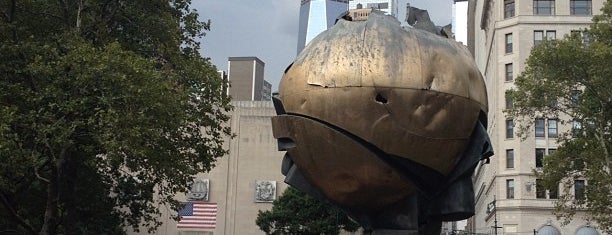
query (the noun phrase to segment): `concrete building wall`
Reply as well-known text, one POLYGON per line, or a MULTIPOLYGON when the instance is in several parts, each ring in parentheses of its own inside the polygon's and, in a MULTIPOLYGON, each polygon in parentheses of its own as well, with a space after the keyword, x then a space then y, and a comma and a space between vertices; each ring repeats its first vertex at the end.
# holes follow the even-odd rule
MULTIPOLYGON (((276 185, 276 199, 288 186, 283 182, 284 177, 280 172, 282 158, 285 153, 277 151, 277 141, 272 137, 271 117, 276 115, 271 101, 235 101, 231 103, 235 107, 231 114, 231 119, 230 123, 232 130, 236 135, 232 140, 228 138, 226 144, 231 153, 217 160, 213 169, 208 173, 202 173, 195 177, 209 180, 209 195, 208 202, 217 203, 218 210, 216 220, 216 228, 212 230, 177 229, 176 222, 170 218, 177 213, 160 205, 163 214, 160 218, 163 223, 159 230, 154 233, 148 233, 144 231, 140 233, 130 232, 128 234, 200 235, 221 234, 233 235, 244 234, 265 234, 254 224, 259 210, 269 210, 272 206, 272 202, 255 202, 255 184, 256 180, 275 181, 276 185)), ((185 195, 177 195, 177 200, 186 201, 185 195)))
MULTIPOLYGON (((546 150, 558 148, 558 144, 555 138, 543 137, 534 137, 534 129, 529 130, 530 134, 524 141, 515 132, 513 138, 506 138, 506 120, 512 119, 516 122, 516 118, 510 117, 503 112, 506 107, 505 93, 514 87, 514 81, 525 67, 525 63, 534 44, 534 30, 555 31, 557 40, 572 31, 588 27, 592 16, 570 15, 570 0, 555 0, 555 15, 534 15, 533 1, 515 1, 515 16, 504 18, 504 0, 470 0, 468 10, 468 32, 472 33, 468 38, 468 47, 472 51, 477 64, 485 79, 489 99, 488 128, 495 154, 489 164, 480 165, 474 173, 474 186, 476 194, 476 214, 468 223, 468 227, 472 232, 488 234, 493 234, 492 227, 497 214, 499 234, 527 234, 548 225, 555 227, 564 235, 571 235, 588 223, 582 218, 583 212, 578 211, 572 222, 566 226, 561 226, 553 214, 554 199, 536 199, 535 177, 533 171, 536 167, 535 148, 542 148, 546 150), (506 150, 514 150, 514 167, 507 167, 506 150), (507 198, 507 180, 514 180, 514 198, 507 198), (506 53, 506 37, 508 33, 512 35, 512 52, 506 53), (487 214, 487 205, 496 199, 496 212, 487 214), (506 81, 506 67, 512 65, 512 80, 506 81)), ((604 0, 594 0, 592 4, 592 11, 597 15, 604 0)), ((560 134, 571 127, 558 124, 560 134)), ((535 116, 527 118, 530 122, 534 122, 535 116)), ((553 117, 561 119, 566 117, 553 117)))
POLYGON ((256 57, 228 57, 228 80, 230 84, 229 93, 233 101, 241 101, 262 100, 261 92, 262 92, 264 80, 264 69, 265 63, 256 57))

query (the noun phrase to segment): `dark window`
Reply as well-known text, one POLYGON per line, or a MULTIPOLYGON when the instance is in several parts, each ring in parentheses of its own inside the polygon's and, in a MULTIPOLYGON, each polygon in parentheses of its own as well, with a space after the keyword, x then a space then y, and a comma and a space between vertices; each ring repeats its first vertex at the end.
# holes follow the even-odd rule
POLYGON ((570 14, 573 15, 591 15, 592 13, 591 8, 592 10, 592 1, 590 0, 570 0, 570 14))
POLYGON ((533 0, 533 5, 534 15, 554 15, 555 13, 555 1, 553 0, 533 0))
POLYGON ((536 198, 541 199, 546 199, 546 190, 541 179, 536 179, 536 198))
POLYGON ((574 183, 574 191, 575 199, 577 199, 581 200, 585 199, 585 181, 583 180, 575 180, 574 183))
POLYGON ((515 1, 513 0, 504 0, 504 18, 507 18, 515 16, 515 1))
POLYGON ((590 46, 590 42, 592 38, 591 39, 591 34, 587 32, 583 32, 582 35, 582 39, 583 45, 584 47, 588 47, 590 46))
POLYGON ((558 182, 554 187, 549 189, 549 198, 552 199, 558 199, 558 192, 559 188, 558 187, 558 182))
POLYGON ((577 136, 581 135, 582 133, 582 123, 579 121, 574 120, 572 124, 572 135, 577 136))
POLYGON ((505 35, 505 53, 511 53, 513 52, 513 48, 512 33, 510 33, 505 35))
POLYGON ((556 138, 558 135, 558 120, 556 119, 548 119, 548 137, 551 138, 556 138))
POLYGON ((552 40, 556 39, 556 31, 552 30, 547 30, 546 33, 546 39, 548 40, 552 40))
POLYGON ((513 64, 511 63, 507 63, 509 64, 505 64, 505 81, 512 81, 513 79, 513 64))
POLYGON ((514 127, 513 120, 511 119, 507 120, 506 121, 506 138, 511 139, 509 138, 513 138, 514 133, 513 132, 514 127))
POLYGON ((367 3, 367 8, 380 9, 387 9, 389 8, 388 3, 367 3))
POLYGON ((514 197, 514 187, 515 189, 514 181, 513 179, 509 179, 505 181, 507 182, 506 183, 507 199, 513 199, 514 197))
POLYGON ((581 39, 584 47, 589 47, 590 43, 590 42, 592 38, 590 33, 584 31, 572 30, 571 33, 572 36, 576 36, 581 39))
POLYGON ((535 153, 535 157, 536 167, 541 168, 539 167, 543 167, 543 160, 545 153, 545 149, 541 148, 536 148, 535 153))
POLYGON ((540 45, 543 40, 544 35, 544 31, 537 30, 539 31, 534 31, 534 46, 540 45))
POLYGON ((556 151, 556 149, 548 149, 548 154, 551 155, 549 154, 554 154, 556 151))
POLYGON ((536 198, 541 199, 547 199, 545 198, 552 199, 558 199, 558 184, 557 184, 551 188, 545 188, 541 179, 536 179, 536 198), (548 196, 547 198, 546 193, 548 190, 548 196))
POLYGON ((535 137, 545 137, 545 124, 544 119, 538 118, 536 119, 535 120, 535 137))
POLYGON ((513 101, 512 97, 510 93, 506 92, 505 97, 506 109, 512 109, 513 107, 513 101))
POLYGON ((507 149, 506 152, 506 164, 507 168, 514 168, 514 150, 512 149, 507 149))
POLYGON ((578 105, 580 103, 581 99, 581 93, 583 93, 579 90, 572 90, 571 93, 571 101, 573 105, 578 105))
POLYGON ((540 44, 544 39, 545 38, 547 40, 552 40, 556 39, 556 31, 552 30, 542 31, 544 30, 538 30, 534 31, 534 45, 536 46, 540 44))

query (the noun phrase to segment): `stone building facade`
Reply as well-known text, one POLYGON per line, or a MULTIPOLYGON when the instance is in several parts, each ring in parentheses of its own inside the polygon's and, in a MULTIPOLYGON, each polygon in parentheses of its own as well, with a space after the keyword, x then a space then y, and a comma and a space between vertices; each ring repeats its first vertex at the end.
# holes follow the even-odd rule
MULTIPOLYGON (((283 181, 285 177, 280 173, 281 163, 284 152, 277 151, 277 141, 272 137, 271 117, 276 115, 271 101, 235 101, 231 103, 235 107, 231 114, 230 126, 237 137, 227 140, 227 147, 231 153, 218 159, 213 169, 208 173, 199 174, 197 178, 208 182, 207 199, 203 201, 217 205, 217 209, 214 229, 177 229, 177 222, 170 218, 178 213, 161 206, 163 225, 153 234, 176 235, 246 234, 264 234, 255 223, 258 211, 271 209, 273 200, 280 196, 287 186, 283 181)), ((177 200, 186 201, 186 195, 177 195, 177 200)), ((144 232, 140 233, 131 232, 127 234, 150 234, 144 232)))
POLYGON ((559 121, 562 117, 533 117, 535 127, 527 139, 523 140, 516 135, 514 128, 514 120, 502 111, 512 102, 506 98, 506 91, 514 87, 514 80, 525 67, 525 61, 529 57, 531 48, 545 38, 552 39, 560 39, 576 30, 587 28, 590 23, 593 14, 598 14, 603 4, 603 0, 554 0, 550 1, 536 0, 469 0, 468 15, 468 46, 485 78, 489 97, 489 124, 488 128, 495 153, 489 164, 480 165, 474 173, 474 188, 476 195, 476 215, 468 221, 468 230, 480 234, 495 234, 493 229, 496 219, 498 228, 497 234, 543 234, 575 235, 587 230, 594 231, 588 222, 583 219, 583 212, 578 212, 571 223, 566 226, 561 226, 552 213, 554 201, 562 187, 570 187, 572 191, 579 192, 586 182, 578 180, 575 185, 559 185, 559 189, 544 190, 538 187, 539 183, 532 170, 542 167, 541 159, 558 147, 556 136, 572 127, 561 125, 559 121))

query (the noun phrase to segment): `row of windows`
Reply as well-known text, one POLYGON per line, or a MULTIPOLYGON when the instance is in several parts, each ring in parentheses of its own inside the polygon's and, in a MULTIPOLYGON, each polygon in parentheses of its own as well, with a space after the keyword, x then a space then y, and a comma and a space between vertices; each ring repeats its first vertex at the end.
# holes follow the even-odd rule
MULTIPOLYGON (((556 30, 535 30, 533 34, 533 45, 536 46, 542 43, 544 39, 548 40, 552 40, 556 39, 556 30)), ((505 35, 505 53, 508 54, 513 52, 513 33, 509 33, 505 35)), ((580 31, 573 30, 571 33, 573 35, 575 34, 582 38, 583 43, 586 48, 590 45, 591 36, 587 33, 580 31)), ((508 62, 505 66, 505 81, 508 82, 513 80, 513 64, 508 62)))
MULTIPOLYGON (((535 137, 545 137, 554 138, 558 137, 558 123, 559 123, 558 119, 554 119, 552 118, 548 119, 540 118, 535 118, 535 137)), ((506 138, 509 139, 514 138, 514 123, 513 119, 506 119, 506 138)), ((507 103, 507 107, 512 105, 507 103)), ((508 95, 507 97, 509 100, 510 98, 508 95)))
MULTIPOLYGON (((541 44, 545 37, 548 40, 552 40, 556 39, 556 31, 552 30, 536 30, 535 32, 534 30, 533 43, 534 45, 538 45, 541 44)), ((507 33, 509 34, 505 34, 505 53, 508 54, 513 52, 513 34, 511 33, 507 33)), ((510 80, 512 80, 510 75, 510 80)))
MULTIPOLYGON (((559 194, 558 195, 559 190, 558 186, 550 189, 545 188, 542 183, 542 180, 536 178, 536 198, 541 199, 557 199, 559 194)), ((574 198, 581 200, 585 199, 585 180, 574 180, 574 198)), ((514 179, 506 179, 506 199, 515 199, 515 183, 514 179)))
MULTIPOLYGON (((536 148, 535 151, 535 168, 539 168, 543 167, 543 160, 546 154, 546 149, 542 148, 536 148)), ((514 149, 506 149, 506 167, 507 169, 511 169, 515 168, 515 158, 514 149)), ((548 149, 548 154, 553 154, 556 150, 557 149, 548 149)))
MULTIPOLYGON (((555 15, 555 0, 533 0, 533 15, 555 15)), ((592 15, 592 0, 570 0, 570 15, 592 15)), ((509 18, 515 16, 515 0, 504 0, 504 18, 509 18)))

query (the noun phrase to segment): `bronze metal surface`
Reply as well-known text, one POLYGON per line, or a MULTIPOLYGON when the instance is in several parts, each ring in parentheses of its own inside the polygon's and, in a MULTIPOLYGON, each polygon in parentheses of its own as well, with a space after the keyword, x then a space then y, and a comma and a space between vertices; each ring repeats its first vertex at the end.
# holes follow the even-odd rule
POLYGON ((387 19, 385 15, 371 14, 367 21, 353 22, 341 20, 333 27, 312 40, 284 75, 279 87, 279 95, 287 113, 300 114, 322 120, 366 140, 387 153, 406 158, 429 167, 445 175, 451 171, 466 146, 480 110, 486 113, 487 107, 486 91, 482 77, 466 48, 457 42, 419 30, 405 30, 398 26, 399 22, 387 19))
POLYGON ((289 115, 272 117, 274 138, 287 138, 296 143, 295 147, 289 148, 287 152, 309 182, 317 188, 330 200, 342 206, 349 208, 354 208, 358 207, 366 211, 378 211, 413 194, 415 189, 412 184, 399 176, 395 170, 386 164, 372 152, 344 134, 325 125, 320 122, 302 117, 289 115))

